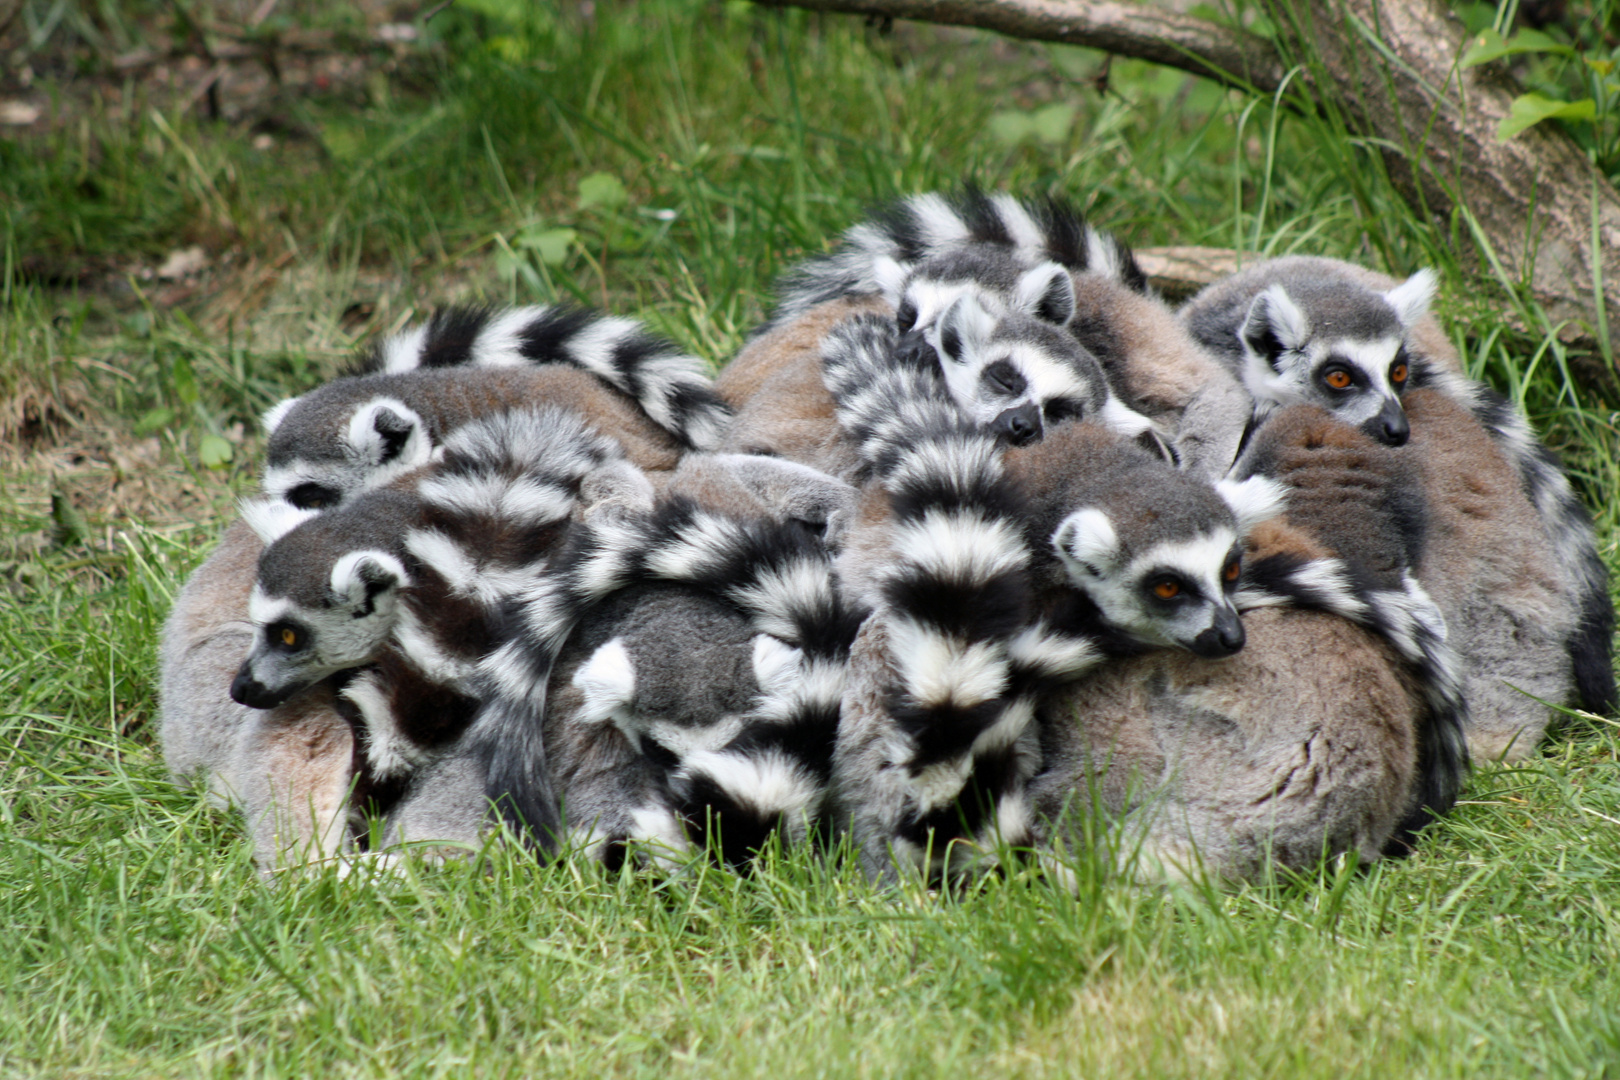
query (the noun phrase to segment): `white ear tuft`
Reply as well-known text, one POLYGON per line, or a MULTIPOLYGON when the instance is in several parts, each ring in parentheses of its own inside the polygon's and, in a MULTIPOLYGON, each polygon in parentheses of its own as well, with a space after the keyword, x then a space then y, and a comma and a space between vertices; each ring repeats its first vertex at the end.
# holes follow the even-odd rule
POLYGON ((1237 517, 1240 535, 1246 535, 1252 527, 1275 516, 1283 510, 1288 490, 1276 481, 1262 476, 1254 476, 1242 481, 1222 480, 1216 482, 1215 488, 1237 517))
POLYGON ((622 638, 613 638, 595 651, 587 662, 577 670, 571 681, 583 693, 584 703, 577 718, 587 723, 605 721, 632 704, 634 698, 636 677, 633 661, 624 646, 622 638))
POLYGON ((1107 427, 1130 439, 1150 431, 1160 434, 1154 420, 1132 409, 1110 393, 1097 415, 1107 427))
POLYGON ((896 309, 900 304, 910 272, 907 266, 887 255, 879 255, 872 261, 871 274, 887 302, 896 309))
POLYGON ((378 607, 390 608, 399 588, 410 584, 409 575, 398 559, 385 552, 373 550, 347 552, 338 559, 331 572, 330 585, 333 593, 349 606, 361 609, 362 614, 369 614, 378 607))
POLYGON ((380 397, 361 405, 351 416, 347 434, 348 445, 372 467, 390 466, 395 471, 427 463, 434 449, 427 433, 427 425, 415 411, 396 399, 380 397))
POLYGON ((996 316, 986 309, 977 296, 970 292, 956 299, 946 310, 935 325, 926 335, 941 357, 955 363, 962 363, 967 356, 981 348, 994 332, 998 322, 996 316))
POLYGON ((1255 297, 1239 333, 1243 341, 1257 354, 1271 364, 1281 352, 1299 349, 1309 339, 1310 324, 1303 311, 1298 307, 1280 284, 1274 284, 1255 297))
POLYGON ((264 413, 261 423, 263 430, 267 436, 273 434, 287 415, 300 401, 302 397, 292 397, 280 401, 264 413))
POLYGON ((239 513, 244 521, 267 546, 306 521, 318 515, 318 511, 298 508, 280 499, 243 500, 239 505, 239 513))
POLYGON ((1043 321, 1059 326, 1066 326, 1072 319, 1076 310, 1076 299, 1073 281, 1066 269, 1055 262, 1046 262, 1022 274, 1017 283, 1013 302, 1017 308, 1043 321))
POLYGON ((1094 579, 1116 563, 1119 555, 1117 534, 1107 514, 1099 508, 1089 507, 1070 514, 1055 531, 1050 542, 1072 577, 1078 582, 1094 579))
POLYGON ((1424 268, 1414 274, 1404 282, 1383 294, 1385 300, 1394 310, 1402 326, 1409 328, 1426 313, 1437 288, 1437 277, 1432 269, 1424 268))
POLYGON ((755 675, 761 691, 765 696, 778 697, 784 695, 800 677, 803 656, 801 651, 770 635, 760 634, 754 638, 752 662, 755 675))

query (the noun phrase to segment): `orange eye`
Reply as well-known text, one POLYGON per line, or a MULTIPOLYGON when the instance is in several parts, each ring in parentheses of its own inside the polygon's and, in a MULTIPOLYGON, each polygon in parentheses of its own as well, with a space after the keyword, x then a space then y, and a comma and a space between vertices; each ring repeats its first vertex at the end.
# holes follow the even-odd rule
POLYGON ((296 645, 298 639, 297 634, 292 628, 284 628, 281 632, 280 636, 283 643, 290 647, 296 645))
POLYGON ((1240 572, 1240 565, 1239 561, 1235 560, 1227 565, 1223 573, 1224 580, 1228 582, 1233 582, 1238 579, 1240 572))
POLYGON ((1341 369, 1335 369, 1324 375, 1324 380, 1329 387, 1338 390, 1348 389, 1353 382, 1349 373, 1341 369))
POLYGON ((1181 587, 1177 582, 1170 580, 1163 580, 1154 585, 1153 590, 1156 596, 1165 600, 1174 599, 1181 591, 1181 587))
POLYGON ((1404 383, 1408 377, 1408 368, 1406 364, 1402 363, 1397 363, 1391 370, 1390 375, 1391 381, 1396 384, 1404 383))

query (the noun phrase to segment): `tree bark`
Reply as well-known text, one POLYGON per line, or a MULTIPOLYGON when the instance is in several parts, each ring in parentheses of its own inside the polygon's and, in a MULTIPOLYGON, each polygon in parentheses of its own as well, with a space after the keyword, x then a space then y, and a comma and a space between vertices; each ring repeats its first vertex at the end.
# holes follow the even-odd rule
POLYGON ((1445 234, 1449 214, 1462 213, 1468 235, 1509 283, 1523 282, 1555 323, 1575 319, 1582 337, 1596 336, 1604 304, 1620 311, 1620 196, 1565 133, 1548 122, 1526 130, 1504 144, 1496 140, 1497 125, 1507 116, 1517 88, 1491 64, 1459 71, 1455 62, 1466 45, 1464 27, 1438 0, 1307 0, 1277 9, 1281 33, 1275 42, 1155 7, 1098 0, 761 0, 765 4, 970 26, 1022 38, 1082 45, 1167 65, 1265 93, 1276 91, 1295 64, 1303 69, 1295 82, 1306 108, 1333 107, 1354 135, 1379 140, 1398 191, 1445 234), (1600 267, 1605 296, 1601 305, 1594 292, 1593 266, 1600 267), (1592 228, 1596 198, 1597 243, 1592 228))

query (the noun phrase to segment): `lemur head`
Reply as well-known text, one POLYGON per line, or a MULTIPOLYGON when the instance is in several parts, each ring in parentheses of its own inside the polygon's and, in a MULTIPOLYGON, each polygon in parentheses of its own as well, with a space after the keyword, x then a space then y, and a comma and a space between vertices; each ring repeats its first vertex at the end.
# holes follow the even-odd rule
POLYGON ((992 431, 1015 447, 1039 440, 1051 425, 1063 420, 1094 419, 1117 433, 1133 438, 1153 431, 1153 423, 1115 398, 1099 361, 1066 331, 1048 321, 1015 309, 999 314, 985 307, 979 296, 967 292, 945 309, 929 333, 949 393, 959 410, 979 426, 992 431))
MULTIPOLYGON (((249 601, 249 617, 254 627, 254 642, 230 688, 231 698, 241 704, 260 709, 272 708, 330 675, 371 662, 382 652, 396 628, 401 590, 412 582, 399 556, 366 543, 369 522, 347 520, 357 515, 290 510, 282 503, 269 501, 244 508, 244 517, 268 542, 249 601)), ((363 504, 388 503, 393 492, 378 492, 363 504)))
POLYGON ((1233 600, 1242 575, 1241 549, 1248 529, 1279 511, 1283 489, 1265 478, 1211 484, 1183 472, 1094 425, 1062 425, 1039 446, 1010 456, 1008 462, 1041 508, 1033 524, 1056 562, 1058 581, 1087 595, 1108 625, 1145 644, 1181 648, 1208 659, 1229 656, 1242 648, 1246 637, 1233 600))
POLYGON ((1345 281, 1274 283, 1254 297, 1238 333, 1243 351, 1243 380, 1263 413, 1279 405, 1306 403, 1322 406, 1387 445, 1404 445, 1410 432, 1400 398, 1411 381, 1413 361, 1406 347, 1407 332, 1426 312, 1436 286, 1434 273, 1426 268, 1383 294, 1345 281))
POLYGON ((268 438, 263 488, 267 495, 301 509, 321 510, 334 508, 361 490, 383 484, 431 459, 435 444, 425 419, 396 396, 383 392, 375 378, 360 377, 335 381, 309 394, 282 402, 265 414, 264 425, 268 438))

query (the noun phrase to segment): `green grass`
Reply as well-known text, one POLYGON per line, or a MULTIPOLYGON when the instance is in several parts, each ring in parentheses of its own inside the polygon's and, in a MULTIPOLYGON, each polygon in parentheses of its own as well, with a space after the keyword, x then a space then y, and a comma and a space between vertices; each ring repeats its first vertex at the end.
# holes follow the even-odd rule
MULTIPOLYGON (((1133 889, 1081 865, 1076 898, 1019 875, 956 898, 874 892, 844 858, 775 860, 750 880, 704 869, 666 879, 607 875, 572 861, 539 871, 514 855, 376 879, 324 870, 260 880, 238 821, 167 781, 154 740, 156 637, 172 593, 201 557, 255 464, 251 434, 219 469, 201 465, 200 447, 339 365, 355 341, 449 298, 534 301, 571 295, 644 315, 719 362, 762 315, 773 274, 827 241, 872 199, 962 180, 1067 193, 1135 244, 1194 242, 1437 266, 1447 284, 1445 310, 1471 368, 1517 398, 1565 456, 1597 514, 1603 551, 1613 566, 1620 480, 1613 403, 1565 378, 1569 358, 1532 307, 1451 252, 1452 224, 1417 221, 1364 156, 1324 127, 1142 65, 1114 63, 1107 97, 1089 88, 1097 56, 911 27, 885 37, 855 21, 678 0, 652 0, 583 21, 447 11, 385 80, 278 105, 310 137, 255 151, 252 130, 185 117, 136 84, 114 101, 67 66, 36 65, 82 113, 71 125, 0 141, 0 426, 24 396, 61 407, 34 451, 79 447, 92 464, 12 450, 0 483, 0 1063, 0 1075, 575 1075, 1620 1076, 1620 727, 1610 718, 1574 720, 1530 766, 1476 773, 1459 808, 1407 861, 1230 891, 1133 889), (195 297, 164 301, 159 283, 76 273, 149 266, 188 243, 204 243, 219 271, 195 297), (123 519, 131 485, 90 466, 153 438, 161 494, 123 519), (51 490, 77 497, 92 543, 59 549, 46 542, 51 490), (562 228, 575 235, 557 262, 525 242, 562 228), (620 180, 624 201, 580 199, 596 173, 620 180)), ((102 6, 82 9, 39 49, 115 50, 140 37, 102 6)))

